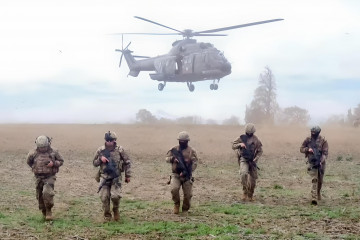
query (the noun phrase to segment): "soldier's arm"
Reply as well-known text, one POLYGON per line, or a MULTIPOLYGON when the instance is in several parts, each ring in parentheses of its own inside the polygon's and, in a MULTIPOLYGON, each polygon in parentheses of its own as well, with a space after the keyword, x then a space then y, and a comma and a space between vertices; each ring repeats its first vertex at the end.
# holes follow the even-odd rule
POLYGON ((122 170, 123 169, 125 173, 125 178, 130 178, 131 176, 131 161, 129 156, 125 151, 125 150, 121 148, 120 153, 123 160, 123 166, 122 170))
POLYGON ((195 171, 196 167, 197 169, 198 159, 199 161, 196 150, 192 149, 191 161, 192 163, 192 172, 195 171))
POLYGON ((30 151, 27 156, 27 157, 26 161, 29 166, 29 167, 33 167, 32 166, 34 163, 34 151, 30 151))
POLYGON ((324 141, 322 145, 321 151, 322 151, 321 161, 322 163, 325 162, 326 158, 327 160, 328 154, 328 143, 324 138, 324 141))
POLYGON ((174 157, 170 149, 167 153, 166 158, 165 159, 167 163, 173 163, 174 161, 174 157))
POLYGON ((307 154, 309 149, 308 145, 307 147, 308 141, 307 137, 303 142, 300 148, 300 152, 303 153, 307 154))
POLYGON ((100 158, 101 158, 100 149, 98 149, 95 154, 93 160, 93 166, 97 167, 101 165, 102 162, 100 158))
POLYGON ((55 155, 55 159, 54 166, 59 167, 63 165, 64 161, 62 155, 56 150, 54 151, 55 155))
POLYGON ((257 162, 262 155, 263 154, 262 145, 261 141, 259 141, 257 145, 256 155, 253 161, 257 162))
POLYGON ((235 150, 239 148, 240 148, 240 143, 242 143, 242 141, 240 137, 236 138, 232 143, 232 149, 235 150))

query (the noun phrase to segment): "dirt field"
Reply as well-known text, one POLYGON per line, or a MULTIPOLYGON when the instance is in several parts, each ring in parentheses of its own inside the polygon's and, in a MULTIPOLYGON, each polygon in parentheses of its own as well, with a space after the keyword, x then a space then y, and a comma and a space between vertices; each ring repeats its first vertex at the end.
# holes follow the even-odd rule
POLYGON ((305 158, 299 151, 300 144, 309 133, 307 128, 274 127, 258 126, 256 134, 262 141, 264 152, 259 164, 260 169, 258 185, 255 192, 257 200, 253 203, 244 203, 240 201, 241 191, 237 161, 229 143, 243 132, 243 127, 226 126, 132 125, 0 125, 0 176, 1 189, 0 201, 0 239, 360 239, 360 210, 359 206, 360 192, 360 129, 323 126, 321 134, 328 140, 330 154, 325 175, 323 190, 324 198, 317 207, 309 205, 311 181, 306 172, 305 158), (109 130, 114 130, 118 135, 118 143, 127 150, 133 162, 133 177, 128 185, 123 182, 123 196, 121 204, 121 222, 102 224, 101 202, 96 193, 98 185, 93 178, 96 170, 92 165, 92 158, 97 148, 103 144, 103 134, 109 130), (57 176, 54 213, 55 219, 52 223, 45 223, 37 206, 33 175, 25 161, 28 151, 35 146, 34 141, 37 136, 42 134, 53 137, 53 147, 57 148, 64 157, 65 162, 57 176), (170 173, 170 165, 165 163, 165 154, 173 146, 177 144, 177 132, 187 129, 191 138, 190 145, 196 149, 201 160, 198 168, 194 173, 193 204, 188 216, 172 215, 172 205, 169 187, 166 183, 170 173))

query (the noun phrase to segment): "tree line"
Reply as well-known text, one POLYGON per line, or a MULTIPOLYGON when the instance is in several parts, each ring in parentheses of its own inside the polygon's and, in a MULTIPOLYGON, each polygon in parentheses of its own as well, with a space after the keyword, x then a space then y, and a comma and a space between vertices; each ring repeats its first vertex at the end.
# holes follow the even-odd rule
MULTIPOLYGON (((256 124, 303 125, 307 125, 311 119, 308 110, 298 106, 280 107, 277 101, 277 92, 275 77, 271 69, 267 65, 264 71, 259 75, 258 86, 254 92, 253 98, 250 103, 246 106, 244 122, 247 123, 251 122, 256 124)), ((170 123, 182 124, 219 124, 216 120, 210 119, 204 119, 198 116, 189 116, 177 118, 178 119, 157 118, 149 111, 145 109, 140 109, 136 115, 136 122, 146 124, 163 123, 172 124, 170 123)), ((330 116, 326 123, 335 124, 344 124, 356 126, 360 126, 360 103, 353 110, 349 108, 346 119, 343 115, 336 115, 330 116)), ((235 114, 224 120, 220 124, 226 125, 239 125, 241 121, 235 114)))

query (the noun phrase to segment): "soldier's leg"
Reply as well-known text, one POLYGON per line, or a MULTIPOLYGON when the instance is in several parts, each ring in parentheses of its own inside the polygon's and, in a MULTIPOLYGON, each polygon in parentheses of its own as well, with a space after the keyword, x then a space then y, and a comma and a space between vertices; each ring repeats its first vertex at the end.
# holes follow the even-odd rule
POLYGON ((120 218, 119 213, 119 205, 121 197, 121 183, 119 182, 113 182, 112 186, 111 184, 110 197, 113 204, 113 208, 114 218, 115 221, 119 221, 120 218))
POLYGON ((241 179, 241 183, 243 188, 243 193, 242 200, 246 200, 248 195, 250 186, 248 185, 250 184, 249 177, 249 164, 245 161, 240 161, 240 169, 239 171, 241 179))
POLYGON ((315 205, 317 204, 317 200, 318 186, 318 170, 316 169, 308 169, 308 173, 311 177, 312 178, 312 182, 311 195, 312 201, 311 203, 315 205))
POLYGON ((321 200, 321 190, 323 182, 323 178, 325 173, 326 164, 323 164, 322 167, 321 173, 318 179, 317 195, 317 199, 320 200, 321 200))
POLYGON ((36 197, 38 201, 38 206, 40 211, 41 210, 44 217, 46 216, 46 209, 45 204, 43 198, 43 189, 44 183, 40 177, 37 177, 35 182, 36 188, 36 197))
POLYGON ((192 184, 193 184, 191 180, 187 180, 189 181, 184 182, 182 186, 184 197, 182 208, 182 211, 185 212, 189 210, 191 205, 192 191, 192 184))
POLYGON ((110 186, 109 186, 105 184, 101 189, 100 192, 100 198, 102 202, 102 208, 104 212, 104 218, 106 221, 110 221, 112 216, 110 210, 110 186))
POLYGON ((53 199, 55 194, 54 190, 54 186, 56 179, 56 177, 55 176, 51 176, 43 180, 44 184, 43 191, 43 197, 46 210, 46 220, 51 220, 53 219, 52 214, 52 210, 51 210, 54 205, 54 203, 53 199))
POLYGON ((253 195, 255 190, 257 177, 258 177, 257 170, 258 169, 252 169, 250 173, 249 174, 249 188, 250 186, 248 193, 248 197, 250 201, 251 201, 255 200, 253 195))
POLYGON ((173 174, 171 180, 171 189, 172 199, 174 203, 174 213, 177 214, 179 213, 180 201, 180 196, 179 192, 181 184, 180 179, 178 174, 173 174))

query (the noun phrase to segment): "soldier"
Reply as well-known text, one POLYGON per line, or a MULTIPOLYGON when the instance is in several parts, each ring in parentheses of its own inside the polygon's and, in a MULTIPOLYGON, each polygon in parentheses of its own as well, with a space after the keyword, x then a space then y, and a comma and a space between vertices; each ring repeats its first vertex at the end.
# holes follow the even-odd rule
POLYGON ((190 208, 191 204, 193 179, 192 172, 196 169, 197 165, 198 159, 196 151, 192 147, 188 145, 190 138, 188 132, 183 131, 178 134, 179 145, 175 146, 167 152, 166 162, 171 163, 172 167, 172 174, 170 178, 171 189, 172 199, 174 202, 174 214, 178 214, 180 206, 180 193, 179 195, 180 186, 182 186, 184 197, 183 201, 182 210, 183 214, 186 214, 190 208))
POLYGON ((117 137, 115 132, 108 131, 105 135, 105 142, 103 146, 99 147, 95 154, 93 161, 93 165, 96 167, 100 167, 99 172, 99 179, 100 185, 98 191, 100 194, 100 198, 102 202, 102 207, 104 211, 104 218, 105 222, 111 221, 112 215, 110 209, 110 198, 113 204, 113 214, 115 222, 120 220, 119 211, 119 206, 121 195, 121 180, 122 182, 121 172, 125 172, 125 182, 128 183, 130 182, 131 172, 131 161, 128 155, 125 151, 122 146, 118 146, 116 141, 117 137))
POLYGON ((320 136, 321 129, 318 125, 311 128, 311 136, 306 138, 302 144, 300 148, 300 152, 305 154, 305 157, 308 158, 307 165, 308 163, 308 173, 312 178, 312 189, 311 191, 312 199, 311 203, 314 205, 317 205, 318 201, 321 200, 321 190, 326 163, 326 159, 328 155, 328 144, 324 137, 320 136))
POLYGON ((236 151, 240 168, 241 183, 243 188, 243 195, 241 199, 244 201, 248 200, 253 201, 255 200, 254 196, 253 196, 256 185, 256 179, 258 178, 257 171, 257 163, 263 152, 262 148, 262 144, 260 140, 254 134, 256 130, 254 124, 248 123, 245 127, 245 135, 242 135, 234 140, 232 143, 232 149, 236 151))
POLYGON ((37 147, 29 152, 27 158, 27 164, 31 167, 36 179, 36 197, 38 201, 39 207, 43 215, 47 221, 53 220, 51 208, 54 206, 54 201, 53 199, 55 194, 54 189, 54 185, 56 178, 55 174, 59 171, 59 167, 62 166, 64 161, 62 156, 59 153, 59 152, 51 147, 51 138, 43 135, 37 137, 35 143, 37 147))

